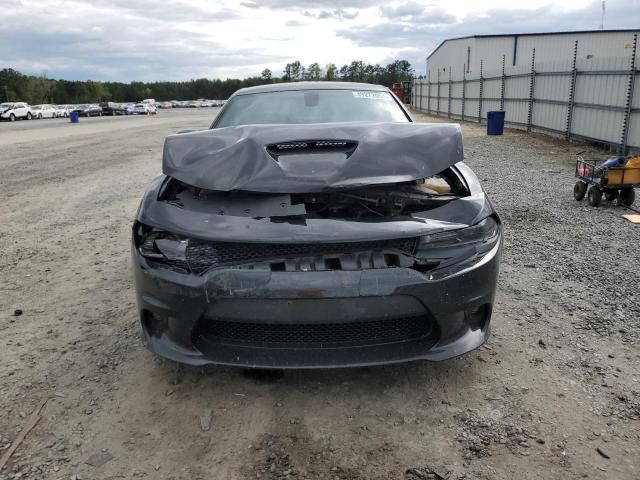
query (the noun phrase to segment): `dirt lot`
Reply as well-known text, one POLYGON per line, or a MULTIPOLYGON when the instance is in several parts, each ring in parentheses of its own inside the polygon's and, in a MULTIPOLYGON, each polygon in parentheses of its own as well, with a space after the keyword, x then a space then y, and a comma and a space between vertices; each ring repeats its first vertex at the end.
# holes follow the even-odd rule
POLYGON ((640 479, 640 300, 638 295, 640 228, 622 220, 623 208, 604 205, 596 210, 572 199, 573 171, 571 153, 584 148, 544 137, 508 132, 502 137, 486 137, 480 126, 464 125, 467 161, 479 174, 505 224, 505 247, 491 342, 482 349, 449 362, 334 371, 250 372, 229 368, 179 368, 148 353, 140 344, 129 261, 129 228, 145 185, 159 173, 163 136, 181 129, 207 127, 215 113, 213 109, 161 112, 158 117, 82 119, 75 127, 61 120, 22 122, 0 125, 0 368, 0 455, 17 436, 37 402, 48 397, 41 419, 0 475, 0 479, 280 479, 284 478, 363 479, 640 479))

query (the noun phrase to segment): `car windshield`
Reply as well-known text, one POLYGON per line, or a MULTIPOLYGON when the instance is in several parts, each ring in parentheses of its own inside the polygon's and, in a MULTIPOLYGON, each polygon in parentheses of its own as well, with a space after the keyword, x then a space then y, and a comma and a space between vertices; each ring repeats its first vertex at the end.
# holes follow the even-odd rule
POLYGON ((215 125, 218 129, 222 127, 253 124, 299 124, 365 121, 408 122, 409 118, 389 92, 366 90, 323 90, 310 90, 269 92, 235 96, 228 104, 215 125))
POLYGON ((12 103, 1 103, 0 106, 0 108, 13 108, 14 104, 12 103))
POLYGON ((44 107, 41 105, 36 105, 31 107, 33 111, 34 110, 40 110, 44 107))

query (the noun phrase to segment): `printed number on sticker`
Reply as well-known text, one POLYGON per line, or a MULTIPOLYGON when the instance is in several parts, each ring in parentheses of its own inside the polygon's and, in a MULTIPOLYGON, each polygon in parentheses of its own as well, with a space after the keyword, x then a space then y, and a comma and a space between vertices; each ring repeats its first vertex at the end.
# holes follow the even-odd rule
POLYGON ((386 94, 385 92, 371 91, 352 91, 354 97, 358 98, 369 99, 383 99, 387 98, 386 94))

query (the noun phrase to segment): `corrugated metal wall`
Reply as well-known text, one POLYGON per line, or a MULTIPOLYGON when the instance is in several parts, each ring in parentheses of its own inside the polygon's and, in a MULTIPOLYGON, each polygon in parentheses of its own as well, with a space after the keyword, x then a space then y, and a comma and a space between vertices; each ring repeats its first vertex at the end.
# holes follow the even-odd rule
POLYGON ((604 143, 619 151, 625 151, 629 148, 640 149, 640 66, 637 61, 638 35, 633 35, 633 48, 627 49, 629 55, 592 58, 578 58, 579 41, 574 42, 573 54, 567 59, 537 62, 533 50, 529 65, 512 65, 512 60, 505 53, 502 68, 487 70, 482 66, 475 71, 467 72, 464 64, 429 73, 427 78, 414 81, 412 100, 413 108, 430 114, 481 122, 486 119, 488 111, 504 109, 505 121, 510 126, 527 130, 561 134, 567 138, 591 140, 604 143))

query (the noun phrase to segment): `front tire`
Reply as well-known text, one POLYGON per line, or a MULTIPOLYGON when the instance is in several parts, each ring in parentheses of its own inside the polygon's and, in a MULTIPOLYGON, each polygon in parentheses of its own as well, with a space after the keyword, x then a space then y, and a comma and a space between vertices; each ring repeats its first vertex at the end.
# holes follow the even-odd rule
POLYGON ((577 181, 575 185, 574 184, 573 194, 576 201, 581 201, 584 197, 586 193, 587 189, 587 185, 585 182, 581 181, 577 181))
POLYGON ((38 115, 37 119, 40 120, 43 118, 42 114, 38 114, 38 115))
POLYGON ((16 118, 14 114, 12 113, 9 118, 11 122, 15 122, 16 120, 16 118))
POLYGON ((598 207, 600 204, 602 197, 602 192, 598 187, 592 186, 589 188, 588 195, 588 200, 589 204, 593 207, 598 207))
POLYGON ((31 120, 32 119, 32 115, 29 111, 26 116, 27 121, 28 120, 31 120))

